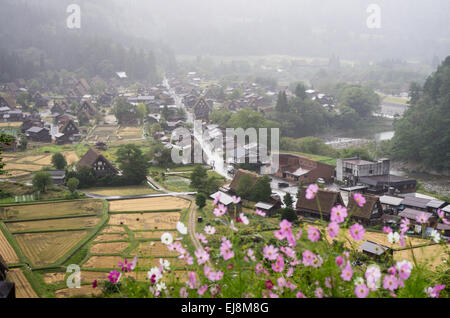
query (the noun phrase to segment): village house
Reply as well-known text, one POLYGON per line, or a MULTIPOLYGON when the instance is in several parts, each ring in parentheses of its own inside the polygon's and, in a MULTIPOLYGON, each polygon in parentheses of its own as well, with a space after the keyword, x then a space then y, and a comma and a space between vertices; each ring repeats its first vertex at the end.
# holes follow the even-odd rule
POLYGON ((113 166, 113 164, 106 159, 103 155, 93 148, 90 148, 86 153, 80 160, 77 166, 85 166, 91 168, 98 177, 101 177, 109 175, 116 175, 120 172, 113 166))
POLYGON ((402 201, 401 204, 403 207, 425 212, 429 210, 428 209, 427 204, 431 201, 430 199, 408 196, 409 197, 405 197, 402 201))
POLYGON ((5 111, 4 107, 9 108, 6 111, 12 110, 10 109, 13 108, 13 104, 12 106, 9 101, 2 96, 0 96, 0 109, 3 109, 5 111))
POLYGON ((420 216, 425 215, 428 219, 427 226, 432 227, 436 223, 436 219, 431 213, 413 209, 411 208, 406 208, 397 215, 402 218, 407 218, 410 222, 411 226, 409 227, 414 228, 414 230, 418 233, 422 232, 421 231, 422 225, 417 222, 417 218, 420 216))
POLYGON ((238 190, 239 184, 240 181, 243 176, 249 176, 251 180, 252 186, 251 184, 252 187, 261 176, 254 172, 242 169, 238 169, 231 183, 230 184, 230 192, 234 194, 236 194, 238 190))
POLYGON ((53 184, 59 186, 59 185, 63 185, 65 184, 66 172, 65 170, 50 170, 46 172, 49 172, 52 180, 53 180, 53 184))
POLYGON ((385 213, 396 214, 397 214, 402 202, 404 198, 395 197, 386 195, 384 195, 380 197, 380 202, 382 205, 383 210, 385 213))
POLYGON ((271 195, 271 199, 267 202, 257 202, 253 208, 258 209, 267 214, 265 215, 267 216, 272 216, 276 214, 279 209, 281 209, 282 205, 281 201, 278 197, 272 196, 271 195))
POLYGON ((279 169, 276 173, 277 177, 290 182, 306 184, 318 182, 317 181, 320 177, 327 182, 332 182, 334 175, 334 168, 333 166, 314 161, 307 158, 296 155, 288 154, 279 154, 279 169))
POLYGON ((302 187, 300 192, 300 196, 297 201, 296 206, 296 214, 307 217, 318 218, 320 219, 322 213, 323 220, 329 220, 331 211, 333 207, 338 205, 345 206, 344 202, 340 193, 340 192, 331 191, 322 189, 319 189, 315 199, 311 200, 306 199, 306 187, 302 187), (318 199, 320 206, 320 210, 317 201, 318 199))
POLYGON ((350 218, 364 225, 369 226, 377 225, 382 223, 381 218, 383 214, 383 209, 379 197, 377 196, 367 194, 363 194, 364 199, 365 198, 366 202, 363 207, 360 207, 355 201, 352 194, 349 197, 349 201, 347 207, 348 211, 352 211, 350 218))
POLYGON ((197 102, 193 107, 194 118, 197 120, 209 121, 209 115, 212 109, 212 105, 205 100, 204 98, 200 98, 197 102))
POLYGON ((59 128, 59 133, 63 133, 65 142, 73 142, 77 141, 81 139, 81 136, 78 125, 72 119, 68 119, 68 120, 63 121, 60 127, 59 128))
POLYGON ((49 100, 47 97, 43 97, 39 92, 36 92, 33 97, 33 98, 35 105, 36 108, 43 108, 48 107, 48 104, 49 100))
POLYGON ((50 132, 47 128, 32 126, 34 127, 29 128, 25 133, 28 139, 32 141, 50 143, 52 140, 52 136, 51 138, 50 132))
POLYGON ((362 251, 362 253, 372 258, 376 259, 380 261, 386 254, 393 255, 393 250, 390 248, 386 246, 367 240, 357 248, 362 251))
POLYGON ((429 212, 435 214, 433 215, 437 215, 437 210, 439 210, 446 206, 448 204, 444 201, 435 199, 430 201, 426 204, 427 210, 429 212))
POLYGON ((98 112, 97 108, 94 106, 92 102, 88 101, 84 101, 81 106, 80 108, 80 112, 84 112, 83 111, 91 117, 95 116, 98 112))

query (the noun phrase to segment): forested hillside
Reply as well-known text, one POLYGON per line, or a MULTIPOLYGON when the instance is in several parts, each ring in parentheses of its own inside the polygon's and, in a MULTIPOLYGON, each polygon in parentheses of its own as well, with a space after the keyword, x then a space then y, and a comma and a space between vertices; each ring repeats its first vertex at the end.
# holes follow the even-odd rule
POLYGON ((430 168, 439 169, 450 169, 450 55, 427 80, 422 87, 416 84, 411 85, 411 106, 405 113, 403 118, 395 123, 395 134, 392 144, 392 150, 395 157, 402 160, 419 162, 430 168))

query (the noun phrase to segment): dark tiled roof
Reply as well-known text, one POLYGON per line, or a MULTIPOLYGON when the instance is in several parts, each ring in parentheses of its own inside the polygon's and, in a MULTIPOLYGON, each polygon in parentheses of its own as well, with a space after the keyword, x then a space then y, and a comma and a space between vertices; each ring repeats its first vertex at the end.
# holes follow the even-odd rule
POLYGON ((427 204, 432 200, 428 199, 413 197, 406 197, 401 203, 401 204, 418 208, 422 208, 423 209, 427 208, 427 204))

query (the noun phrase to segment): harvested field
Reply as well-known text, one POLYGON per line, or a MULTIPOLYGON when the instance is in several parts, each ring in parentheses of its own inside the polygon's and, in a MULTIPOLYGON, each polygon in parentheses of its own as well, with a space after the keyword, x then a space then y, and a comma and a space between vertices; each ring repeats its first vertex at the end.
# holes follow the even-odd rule
MULTIPOLYGON (((102 280, 106 280, 109 273, 103 272, 102 272, 81 271, 81 283, 91 283, 95 280, 101 281, 102 280)), ((54 273, 48 273, 42 274, 44 280, 46 284, 51 284, 64 283, 66 279, 66 275, 68 275, 64 272, 56 272, 54 273)))
POLYGON ((47 155, 40 159, 35 162, 37 164, 48 166, 52 164, 51 159, 52 159, 52 155, 47 155))
POLYGON ((22 164, 7 162, 4 168, 4 170, 22 170, 27 171, 34 172, 42 170, 43 166, 37 165, 26 164, 22 164))
POLYGON ((97 236, 94 242, 98 242, 113 241, 126 240, 128 239, 128 235, 126 234, 102 234, 98 236, 97 236))
POLYGON ((9 270, 6 278, 10 281, 14 282, 15 284, 16 297, 19 298, 38 298, 38 296, 26 278, 21 269, 17 268, 9 270))
POLYGON ((87 228, 94 227, 100 221, 100 217, 79 217, 77 218, 72 218, 51 220, 20 222, 6 223, 8 229, 12 232, 26 231, 41 230, 62 230, 66 229, 87 228))
POLYGON ((144 230, 167 229, 176 229, 176 224, 180 218, 180 212, 162 212, 160 213, 137 213, 119 214, 115 214, 111 215, 109 220, 110 224, 117 225, 122 224, 128 226, 132 230, 144 230))
MULTIPOLYGON (((160 258, 154 258, 151 262, 151 258, 142 258, 138 259, 137 267, 143 269, 147 270, 151 267, 158 266, 160 265, 160 258)), ((186 266, 186 264, 183 260, 176 258, 164 258, 162 259, 167 259, 170 263, 171 269, 178 268, 186 266)))
POLYGON ((107 226, 101 231, 100 235, 101 234, 118 233, 125 233, 125 229, 121 226, 107 226))
POLYGON ((10 170, 6 172, 7 174, 0 175, 0 179, 4 179, 13 178, 21 177, 23 176, 30 175, 30 172, 24 171, 14 170, 10 170))
POLYGON ((115 242, 113 243, 101 243, 95 244, 91 246, 90 251, 93 254, 113 254, 120 253, 124 250, 129 246, 129 242, 115 242))
POLYGON ((71 298, 88 297, 93 295, 97 295, 101 293, 101 289, 98 288, 94 289, 89 285, 85 285, 78 288, 68 288, 62 289, 55 291, 55 296, 58 298, 71 298))
POLYGON ((15 161, 18 163, 34 163, 39 160, 47 156, 45 155, 38 155, 34 156, 28 156, 21 158, 15 161))
POLYGON ((116 126, 97 126, 93 132, 92 132, 88 138, 88 141, 93 142, 93 141, 100 142, 112 142, 117 140, 116 132, 118 127, 116 126))
POLYGON ((120 128, 118 135, 122 138, 127 139, 137 139, 142 137, 142 128, 140 127, 122 127, 124 128, 120 128))
MULTIPOLYGON (((162 234, 166 232, 166 231, 147 231, 143 232, 134 232, 135 238, 138 239, 160 239, 162 234)), ((174 239, 177 238, 178 231, 167 231, 169 233, 173 236, 174 239)))
POLYGON ((123 211, 153 211, 173 209, 184 209, 189 207, 190 202, 187 200, 175 197, 167 196, 165 197, 142 198, 138 199, 118 200, 108 202, 110 206, 110 211, 114 211, 118 212, 123 211))
POLYGON ((127 186, 125 187, 116 187, 106 188, 108 187, 100 188, 92 188, 88 190, 89 193, 106 196, 120 196, 139 195, 159 193, 158 191, 154 190, 147 186, 127 186))
POLYGON ((29 219, 64 216, 94 214, 100 215, 103 210, 103 202, 99 200, 79 200, 81 201, 58 202, 28 205, 18 205, 5 207, 8 211, 8 220, 21 219, 29 219))
POLYGON ((152 241, 153 242, 141 242, 136 249, 131 252, 131 255, 146 256, 168 257, 169 256, 178 256, 179 254, 178 252, 168 250, 167 245, 166 245, 160 242, 156 242, 152 241))
POLYGON ((118 256, 91 256, 82 267, 85 268, 115 268, 117 267, 119 262, 124 260, 122 257, 118 256))
POLYGON ((0 128, 13 127, 21 127, 23 123, 21 122, 3 122, 1 123, 0 124, 0 128))
POLYGON ((87 231, 72 231, 68 232, 61 232, 39 233, 15 234, 14 236, 20 248, 25 256, 36 266, 42 266, 54 263, 62 257, 84 237, 87 235, 87 231))
POLYGON ((68 165, 70 165, 78 162, 80 158, 78 156, 75 151, 65 151, 61 153, 65 158, 67 162, 68 165))
POLYGON ((2 231, 0 229, 0 254, 6 262, 8 264, 18 263, 19 259, 16 253, 10 244, 7 240, 2 231))
MULTIPOLYGON (((449 260, 449 256, 448 252, 446 252, 444 247, 440 245, 432 245, 428 246, 413 248, 412 251, 416 259, 419 263, 424 262, 429 265, 434 266, 442 265, 444 260, 447 261, 449 260)), ((412 254, 410 249, 405 249, 407 250, 394 251, 394 259, 397 261, 407 260, 413 262, 412 254)))

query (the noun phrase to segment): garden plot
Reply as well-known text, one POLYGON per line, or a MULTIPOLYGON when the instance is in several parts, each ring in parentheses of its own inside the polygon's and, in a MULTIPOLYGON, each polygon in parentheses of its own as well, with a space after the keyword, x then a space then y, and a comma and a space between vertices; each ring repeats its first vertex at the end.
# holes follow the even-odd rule
POLYGON ((151 241, 153 242, 143 242, 139 243, 138 247, 129 254, 131 255, 145 256, 162 257, 178 256, 180 254, 175 251, 170 251, 167 247, 167 245, 166 245, 161 242, 157 242, 151 241))
POLYGON ((92 188, 88 190, 88 192, 93 194, 105 196, 120 196, 141 195, 159 193, 158 191, 152 189, 148 186, 128 186, 124 187, 112 187, 96 188, 92 188))
POLYGON ((43 166, 34 164, 23 164, 17 163, 7 162, 4 168, 4 170, 21 170, 25 171, 34 172, 42 170, 43 166))
POLYGON ((190 201, 180 198, 168 196, 163 197, 158 197, 135 199, 110 201, 109 203, 110 211, 114 212, 133 211, 155 211, 177 209, 184 209, 189 207, 190 201))
MULTIPOLYGON (((81 283, 91 283, 96 280, 106 280, 108 276, 108 275, 110 273, 104 272, 81 271, 80 273, 81 283)), ((53 273, 48 273, 42 274, 43 281, 47 284, 58 284, 66 282, 67 276, 72 274, 70 273, 68 274, 64 272, 57 272, 53 273)))
POLYGON ((117 134, 118 126, 97 126, 94 130, 89 136, 87 140, 90 142, 113 142, 117 140, 117 134))
POLYGON ((118 135, 120 139, 138 139, 142 138, 143 133, 142 128, 143 127, 121 127, 119 130, 118 135))
POLYGON ((47 155, 36 161, 34 163, 46 166, 48 166, 52 165, 52 155, 47 155))
POLYGON ((100 217, 79 217, 77 218, 72 218, 58 219, 37 221, 19 222, 10 222, 6 223, 7 227, 10 232, 21 232, 41 230, 58 230, 73 229, 90 228, 95 226, 100 221, 100 217))
POLYGON ((13 269, 10 269, 7 274, 7 279, 15 283, 15 287, 16 297, 19 298, 38 298, 38 296, 26 278, 21 269, 17 268, 13 269))
POLYGON ((46 155, 38 155, 34 156, 28 156, 21 158, 15 161, 18 163, 35 163, 35 162, 40 160, 48 156, 46 155))
POLYGON ((19 263, 19 259, 16 253, 6 238, 1 230, 0 231, 0 254, 6 262, 8 264, 19 263))
POLYGON ((31 174, 30 172, 17 170, 10 170, 5 173, 7 174, 0 175, 0 179, 18 178, 21 177, 26 176, 31 174))
POLYGON ((59 298, 82 297, 97 295, 101 293, 101 289, 99 288, 94 289, 93 287, 89 285, 85 285, 78 288, 68 288, 62 289, 55 291, 55 295, 58 299, 59 298))
POLYGON ((70 165, 78 162, 79 160, 80 159, 75 151, 65 151, 61 153, 65 158, 67 162, 68 165, 70 165))
POLYGON ((125 233, 125 229, 121 226, 106 226, 101 232, 100 234, 124 233, 125 233))
POLYGON ((180 219, 180 212, 162 212, 160 213, 138 213, 116 214, 111 215, 110 218, 109 223, 115 225, 125 225, 133 231, 138 230, 148 230, 171 229, 175 229, 177 223, 180 219))
POLYGON ((103 210, 103 202, 99 200, 82 200, 78 201, 62 202, 54 203, 56 202, 30 205, 22 205, 6 206, 1 209, 6 209, 7 220, 32 219, 66 216, 92 215, 93 214, 100 215, 103 210))
POLYGON ((117 267, 119 262, 123 262, 123 257, 117 256, 92 256, 83 264, 82 268, 93 268, 102 269, 115 268, 117 267))
POLYGON ((394 259, 397 261, 407 260, 413 262, 412 252, 414 253, 414 256, 419 263, 425 263, 432 266, 438 266, 443 264, 449 261, 449 254, 442 245, 436 245, 432 245, 420 247, 413 248, 412 251, 410 249, 407 249, 399 251, 394 251, 394 259))
POLYGON ((171 191, 180 192, 186 192, 193 191, 195 190, 190 187, 191 181, 191 180, 187 178, 182 177, 173 175, 169 176, 166 176, 164 182, 165 187, 171 191))
POLYGON ((23 253, 34 266, 43 266, 55 263, 59 259, 67 253, 82 239, 87 235, 88 231, 70 231, 66 232, 61 232, 37 233, 14 234, 14 237, 23 253))
POLYGON ((178 232, 176 231, 140 231, 138 232, 134 232, 135 238, 138 239, 145 239, 156 240, 160 240, 162 234, 166 232, 170 233, 173 237, 175 240, 177 237, 178 232))
POLYGON ((91 254, 118 254, 122 252, 128 247, 129 247, 129 243, 127 242, 113 242, 109 243, 103 243, 93 244, 90 249, 91 254))
POLYGON ((110 234, 106 233, 108 234, 102 234, 96 237, 94 241, 94 242, 98 242, 115 241, 119 241, 128 240, 128 235, 126 234, 110 234))

